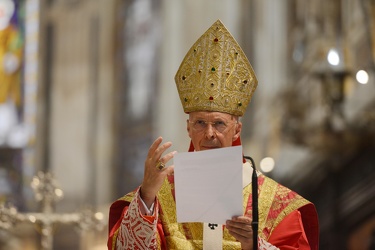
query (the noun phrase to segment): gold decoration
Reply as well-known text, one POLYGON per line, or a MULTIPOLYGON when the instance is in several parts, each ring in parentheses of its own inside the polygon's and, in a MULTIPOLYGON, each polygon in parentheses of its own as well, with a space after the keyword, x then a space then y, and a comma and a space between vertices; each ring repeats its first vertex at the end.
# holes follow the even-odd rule
POLYGON ((183 60, 176 74, 175 79, 181 102, 185 113, 197 111, 214 111, 227 113, 240 116, 244 114, 246 109, 257 86, 257 79, 250 63, 239 45, 220 20, 217 20, 195 43, 190 49, 183 60))

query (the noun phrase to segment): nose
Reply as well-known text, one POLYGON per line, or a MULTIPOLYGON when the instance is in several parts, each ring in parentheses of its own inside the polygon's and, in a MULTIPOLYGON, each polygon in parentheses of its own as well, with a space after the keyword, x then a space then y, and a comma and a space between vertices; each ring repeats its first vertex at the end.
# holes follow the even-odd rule
POLYGON ((206 128, 205 133, 207 139, 212 139, 216 137, 216 131, 213 126, 213 125, 209 123, 206 128))

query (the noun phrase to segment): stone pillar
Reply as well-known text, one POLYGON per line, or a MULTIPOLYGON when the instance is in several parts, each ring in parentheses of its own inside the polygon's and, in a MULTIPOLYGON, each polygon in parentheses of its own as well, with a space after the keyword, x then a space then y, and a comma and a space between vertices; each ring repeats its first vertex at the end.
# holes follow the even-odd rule
POLYGON ((51 55, 47 56, 50 60, 46 63, 44 72, 50 76, 44 84, 49 112, 46 116, 48 139, 45 154, 46 159, 44 168, 53 172, 65 194, 65 199, 60 205, 61 210, 72 211, 84 205, 91 205, 95 207, 110 202, 110 183, 111 173, 110 168, 112 153, 112 125, 113 55, 112 50, 114 1, 77 1, 73 2, 57 1, 46 8, 47 17, 44 24, 51 30, 50 37, 45 37, 45 45, 51 46, 51 55))
POLYGON ((287 11, 287 4, 283 1, 278 1, 266 0, 264 1, 254 1, 252 5, 253 8, 250 13, 254 14, 253 21, 249 28, 253 34, 254 42, 253 60, 252 63, 258 79, 258 87, 255 93, 254 99, 251 104, 251 124, 247 124, 252 130, 252 136, 248 140, 244 141, 244 146, 251 151, 250 153, 254 159, 257 166, 262 158, 268 156, 275 157, 278 153, 279 133, 278 122, 279 116, 276 105, 278 93, 287 83, 287 42, 286 37, 287 25, 286 21, 287 11))

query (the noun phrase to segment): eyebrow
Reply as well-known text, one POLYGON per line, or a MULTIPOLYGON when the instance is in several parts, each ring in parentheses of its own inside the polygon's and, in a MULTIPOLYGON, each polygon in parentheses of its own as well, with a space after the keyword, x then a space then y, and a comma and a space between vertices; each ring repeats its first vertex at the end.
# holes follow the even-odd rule
MULTIPOLYGON (((229 118, 229 119, 221 117, 213 117, 212 120, 215 121, 222 121, 226 122, 234 120, 236 120, 232 117, 229 118)), ((191 119, 196 120, 202 120, 207 121, 206 117, 198 116, 191 119)))
MULTIPOLYGON (((214 116, 213 119, 214 120, 222 120, 229 121, 233 120, 235 121, 239 121, 239 117, 231 114, 228 115, 231 115, 227 118, 228 117, 222 118, 224 117, 218 117, 214 116)), ((197 119, 206 120, 206 116, 203 114, 196 114, 196 116, 195 117, 191 117, 190 114, 188 120, 193 119, 197 119)))

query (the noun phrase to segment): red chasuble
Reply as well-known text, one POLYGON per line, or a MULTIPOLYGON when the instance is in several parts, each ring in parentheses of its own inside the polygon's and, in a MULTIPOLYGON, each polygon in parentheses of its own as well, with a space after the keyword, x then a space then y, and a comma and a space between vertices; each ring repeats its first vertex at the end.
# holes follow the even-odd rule
MULTIPOLYGON (((278 248, 287 250, 296 249, 318 249, 318 220, 316 211, 314 205, 296 193, 270 179, 263 175, 258 176, 259 187, 258 191, 259 197, 259 236, 278 248)), ((203 249, 203 232, 202 223, 176 223, 176 216, 174 194, 174 181, 173 176, 169 176, 164 183, 158 194, 158 200, 157 204, 159 213, 156 217, 141 216, 151 223, 156 219, 158 220, 156 228, 154 232, 157 234, 158 248, 163 249, 203 249)), ((128 208, 130 203, 134 198, 135 192, 132 192, 112 204, 109 217, 109 234, 108 245, 109 249, 116 249, 116 238, 123 218, 128 208)), ((251 217, 252 211, 251 184, 243 188, 244 214, 251 217)), ((227 231, 224 226, 223 237, 223 249, 241 249, 240 245, 227 231)))

